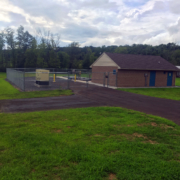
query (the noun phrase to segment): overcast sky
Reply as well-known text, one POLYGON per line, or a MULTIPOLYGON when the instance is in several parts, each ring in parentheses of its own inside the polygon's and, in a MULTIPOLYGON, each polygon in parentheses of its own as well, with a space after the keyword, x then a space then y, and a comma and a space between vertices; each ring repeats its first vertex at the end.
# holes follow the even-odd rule
POLYGON ((77 41, 83 46, 121 45, 130 44, 149 44, 153 45, 164 44, 171 42, 180 43, 180 0, 0 0, 0 31, 6 27, 16 28, 22 24, 29 32, 33 34, 37 28, 45 28, 50 30, 54 33, 59 33, 61 36, 61 46, 65 46, 73 41, 77 41))

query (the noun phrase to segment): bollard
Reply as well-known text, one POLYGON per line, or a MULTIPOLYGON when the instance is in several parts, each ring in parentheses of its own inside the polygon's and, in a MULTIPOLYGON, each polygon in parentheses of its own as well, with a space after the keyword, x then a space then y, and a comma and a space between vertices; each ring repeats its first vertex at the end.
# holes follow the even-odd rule
POLYGON ((55 73, 53 76, 53 82, 57 82, 55 80, 55 73))
POLYGON ((74 80, 76 83, 76 75, 75 73, 74 80))

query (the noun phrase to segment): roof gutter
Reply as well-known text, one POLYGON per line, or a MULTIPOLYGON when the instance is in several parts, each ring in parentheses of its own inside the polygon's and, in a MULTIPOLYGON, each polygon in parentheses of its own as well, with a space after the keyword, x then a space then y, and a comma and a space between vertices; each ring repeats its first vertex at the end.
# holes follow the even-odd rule
POLYGON ((175 70, 167 69, 169 70, 165 69, 135 69, 125 68, 121 68, 121 70, 144 70, 157 71, 180 71, 179 69, 175 70))

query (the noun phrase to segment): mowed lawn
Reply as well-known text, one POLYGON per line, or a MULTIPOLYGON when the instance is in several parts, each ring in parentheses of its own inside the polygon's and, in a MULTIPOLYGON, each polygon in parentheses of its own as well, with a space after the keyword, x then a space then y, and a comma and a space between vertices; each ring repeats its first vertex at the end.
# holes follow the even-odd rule
MULTIPOLYGON (((124 88, 119 88, 118 90, 134 93, 139 94, 155 97, 169 99, 176 100, 180 101, 180 88, 126 88, 128 89, 124 88)), ((176 78, 176 86, 180 86, 180 78, 176 78)))
POLYGON ((87 108, 63 110, 48 111, 28 113, 10 114, 0 114, 0 179, 11 180, 23 180, 27 179, 40 180, 114 180, 127 179, 125 180, 153 179, 176 180, 180 179, 180 127, 172 122, 168 120, 134 111, 115 107, 97 107, 95 108, 87 108))
POLYGON ((0 72, 0 78, 4 78, 5 80, 6 76, 6 73, 2 72, 0 72))
POLYGON ((176 84, 175 82, 176 86, 180 86, 180 78, 176 78, 176 84))
POLYGON ((58 96, 71 95, 73 94, 71 90, 57 90, 41 91, 23 92, 21 92, 17 89, 15 88, 9 83, 5 80, 6 76, 6 73, 0 73, 0 100, 7 99, 14 99, 31 98, 49 97, 58 96))

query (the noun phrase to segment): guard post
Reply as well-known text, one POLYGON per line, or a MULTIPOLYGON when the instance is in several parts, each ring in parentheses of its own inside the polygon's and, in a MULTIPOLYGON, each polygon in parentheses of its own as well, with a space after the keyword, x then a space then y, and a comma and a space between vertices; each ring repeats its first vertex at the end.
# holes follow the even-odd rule
POLYGON ((53 82, 56 82, 56 77, 54 73, 53 78, 53 82))

